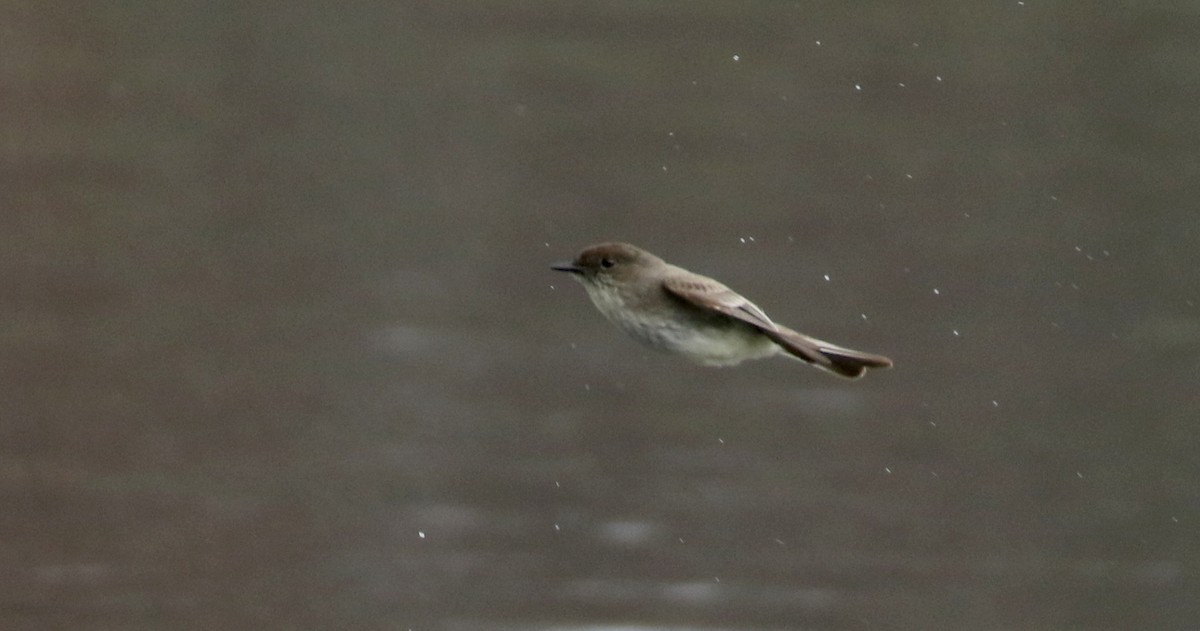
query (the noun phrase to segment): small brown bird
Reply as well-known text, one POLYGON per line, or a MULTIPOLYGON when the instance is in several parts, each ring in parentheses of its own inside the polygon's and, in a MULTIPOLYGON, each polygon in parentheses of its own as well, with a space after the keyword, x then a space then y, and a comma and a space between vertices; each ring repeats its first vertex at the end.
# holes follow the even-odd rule
POLYGON ((748 300, 717 281, 670 264, 650 253, 626 243, 603 243, 585 248, 573 261, 553 264, 552 269, 569 273, 584 285, 593 303, 604 316, 638 341, 656 349, 678 354, 704 365, 724 366, 783 353, 843 377, 854 379, 862 376, 867 368, 889 368, 893 363, 887 357, 846 348, 804 335, 770 320, 764 312, 748 300))

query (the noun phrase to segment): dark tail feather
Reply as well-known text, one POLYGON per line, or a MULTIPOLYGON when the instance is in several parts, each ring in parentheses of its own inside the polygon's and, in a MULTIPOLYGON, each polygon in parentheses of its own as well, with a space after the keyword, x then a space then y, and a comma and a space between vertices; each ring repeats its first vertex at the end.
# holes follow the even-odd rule
POLYGON ((771 332, 764 331, 779 345, 795 357, 840 376, 852 379, 856 379, 862 376, 868 368, 890 368, 893 364, 889 358, 879 355, 845 348, 801 334, 785 327, 780 326, 777 331, 771 332))

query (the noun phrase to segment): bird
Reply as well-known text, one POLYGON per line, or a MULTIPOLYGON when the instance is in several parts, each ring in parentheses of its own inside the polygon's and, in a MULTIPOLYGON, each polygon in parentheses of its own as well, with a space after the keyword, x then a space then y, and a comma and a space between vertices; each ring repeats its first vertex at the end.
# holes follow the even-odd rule
POLYGON ((671 264, 649 252, 628 243, 606 242, 585 247, 573 260, 551 264, 553 270, 568 273, 583 285, 596 308, 620 329, 647 346, 683 357, 705 366, 732 366, 748 360, 781 355, 800 360, 840 377, 858 379, 869 369, 892 367, 893 361, 886 356, 846 348, 795 331, 770 319, 762 309, 720 282, 671 264))

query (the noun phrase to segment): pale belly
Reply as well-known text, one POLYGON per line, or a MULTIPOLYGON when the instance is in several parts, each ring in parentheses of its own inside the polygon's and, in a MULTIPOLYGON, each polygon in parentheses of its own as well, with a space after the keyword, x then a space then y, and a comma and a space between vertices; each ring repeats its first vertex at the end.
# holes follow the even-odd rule
POLYGON ((600 311, 612 322, 641 343, 661 351, 678 354, 698 363, 711 366, 729 366, 748 360, 769 357, 783 350, 755 328, 740 322, 718 318, 654 317, 632 317, 624 306, 611 300, 610 296, 602 295, 599 300, 593 299, 600 311))
POLYGON ((710 366, 729 366, 748 360, 768 357, 777 354, 781 349, 771 340, 755 330, 740 327, 691 327, 684 329, 668 327, 621 326, 634 338, 654 348, 684 356, 693 361, 710 366))

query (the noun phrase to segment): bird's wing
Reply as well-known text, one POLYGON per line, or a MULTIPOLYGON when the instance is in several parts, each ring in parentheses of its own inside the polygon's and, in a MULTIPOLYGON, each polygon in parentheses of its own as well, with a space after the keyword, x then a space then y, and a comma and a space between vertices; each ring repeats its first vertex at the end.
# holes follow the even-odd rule
POLYGON ((703 276, 688 273, 670 276, 663 284, 664 289, 669 293, 700 309, 720 313, 756 327, 788 352, 805 361, 846 376, 856 377, 862 373, 862 368, 854 372, 840 369, 820 348, 818 342, 772 322, 760 308, 722 284, 703 276))
POLYGON ((719 313, 736 319, 768 332, 776 331, 777 327, 760 308, 721 283, 700 275, 688 273, 671 276, 663 282, 664 289, 669 293, 698 308, 719 313))

